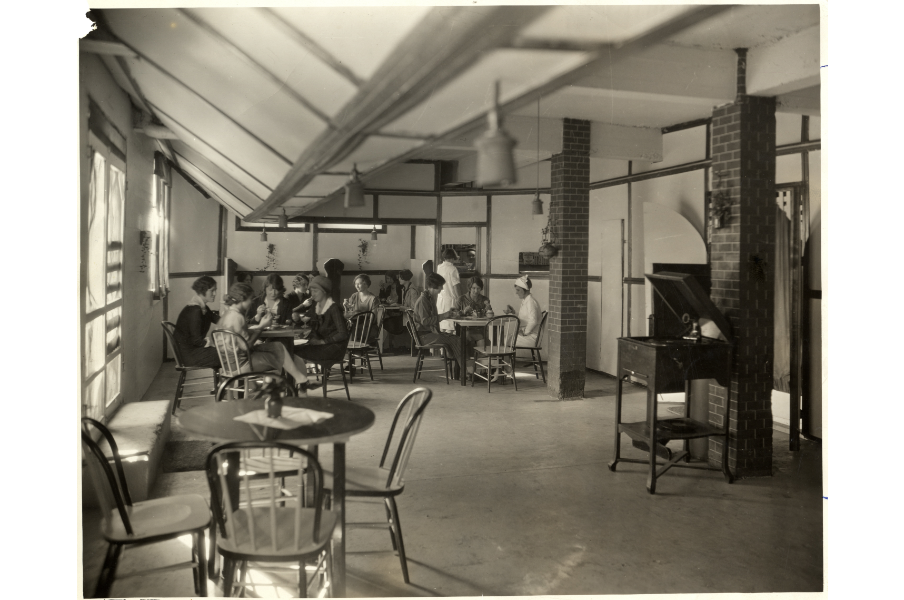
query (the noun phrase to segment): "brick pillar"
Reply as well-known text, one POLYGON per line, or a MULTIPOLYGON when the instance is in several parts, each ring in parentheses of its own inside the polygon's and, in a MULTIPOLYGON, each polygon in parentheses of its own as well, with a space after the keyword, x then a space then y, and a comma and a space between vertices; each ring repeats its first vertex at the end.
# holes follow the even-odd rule
POLYGON ((558 254, 550 260, 548 335, 548 394, 559 399, 583 398, 586 363, 588 246, 589 230, 589 170, 590 122, 565 118, 563 128, 563 152, 551 158, 551 198, 549 214, 556 223, 558 254))
MULTIPOLYGON (((774 268, 775 260, 775 98, 747 96, 740 87, 735 103, 714 109, 712 124, 712 157, 713 181, 718 182, 717 174, 722 172, 721 190, 728 194, 732 204, 728 225, 712 232, 712 299, 731 323, 737 344, 732 370, 731 401, 728 413, 730 430, 729 465, 737 477, 770 476, 772 471, 772 428, 771 393, 773 385, 774 268)), ((724 424, 726 389, 713 383, 710 387, 710 422, 720 426, 724 424)), ((721 464, 722 442, 710 438, 709 461, 714 464, 721 464)), ((739 70, 746 57, 739 52, 739 70)), ((720 192, 714 183, 713 195, 720 192)))

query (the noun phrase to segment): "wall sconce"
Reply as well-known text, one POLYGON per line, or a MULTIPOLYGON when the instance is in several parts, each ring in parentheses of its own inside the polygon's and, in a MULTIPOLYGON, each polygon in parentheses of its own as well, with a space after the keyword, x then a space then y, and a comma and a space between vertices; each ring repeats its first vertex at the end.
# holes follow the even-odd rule
POLYGON ((364 189, 364 185, 360 178, 355 164, 351 173, 349 181, 345 186, 345 198, 344 207, 348 208, 365 207, 364 189))
POLYGON ((286 214, 284 207, 282 213, 278 218, 278 224, 279 228, 284 229, 288 228, 288 218, 286 214))
POLYGON ((502 123, 499 111, 499 82, 495 81, 495 86, 493 107, 488 114, 489 130, 474 142, 478 153, 477 162, 477 183, 480 187, 499 184, 506 185, 516 181, 514 161, 512 150, 516 142, 501 127, 502 123))

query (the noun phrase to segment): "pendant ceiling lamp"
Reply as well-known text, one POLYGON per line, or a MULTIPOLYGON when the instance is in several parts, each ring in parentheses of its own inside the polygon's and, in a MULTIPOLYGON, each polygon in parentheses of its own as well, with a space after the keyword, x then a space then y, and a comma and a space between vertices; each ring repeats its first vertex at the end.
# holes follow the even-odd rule
POLYGON ((260 238, 261 242, 267 242, 268 240, 268 236, 264 227, 262 225, 262 232, 260 238))
POLYGON ((364 189, 364 185, 360 178, 355 164, 351 173, 349 181, 345 186, 345 200, 344 207, 348 208, 365 207, 364 189))
POLYGON ((536 177, 536 191, 535 196, 532 202, 532 215, 543 215, 543 203, 540 198, 539 189, 540 154, 540 99, 538 96, 537 105, 537 126, 536 130, 537 146, 536 177))
POLYGON ((288 228, 288 218, 286 214, 284 207, 281 214, 278 219, 278 224, 279 228, 284 229, 288 228))
POLYGON ((371 234, 371 239, 372 241, 376 241, 378 239, 377 236, 378 235, 377 232, 375 225, 374 224, 371 234))
POLYGON ((477 184, 481 187, 489 185, 505 185, 516 182, 514 159, 512 151, 516 142, 502 129, 501 117, 499 113, 499 81, 495 85, 493 107, 488 114, 489 130, 474 142, 478 153, 477 160, 477 184))

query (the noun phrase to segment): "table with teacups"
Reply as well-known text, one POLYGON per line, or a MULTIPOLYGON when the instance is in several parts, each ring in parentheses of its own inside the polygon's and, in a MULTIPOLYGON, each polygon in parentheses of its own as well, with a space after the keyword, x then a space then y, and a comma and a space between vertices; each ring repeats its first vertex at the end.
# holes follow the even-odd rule
POLYGON ((333 444, 333 480, 332 501, 334 509, 340 513, 339 524, 333 536, 333 597, 345 597, 345 471, 345 444, 352 436, 365 431, 374 424, 375 414, 368 408, 345 401, 317 397, 299 398, 288 397, 283 399, 284 406, 309 409, 329 413, 333 416, 315 424, 305 425, 291 429, 268 428, 236 420, 234 418, 265 407, 262 400, 241 400, 226 402, 217 402, 190 409, 178 416, 179 423, 185 430, 219 442, 238 441, 279 441, 305 445, 333 444))

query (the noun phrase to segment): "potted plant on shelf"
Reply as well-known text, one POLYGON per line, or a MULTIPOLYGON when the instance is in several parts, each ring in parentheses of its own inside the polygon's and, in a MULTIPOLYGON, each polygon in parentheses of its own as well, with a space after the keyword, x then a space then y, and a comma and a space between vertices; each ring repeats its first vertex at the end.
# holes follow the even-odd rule
POLYGON ((542 238, 538 254, 547 260, 557 255, 559 249, 556 245, 555 220, 551 214, 548 218, 547 226, 541 230, 542 238))
POLYGON ((357 261, 359 270, 363 270, 365 265, 369 263, 368 255, 369 245, 368 241, 363 239, 359 238, 358 251, 357 261))

